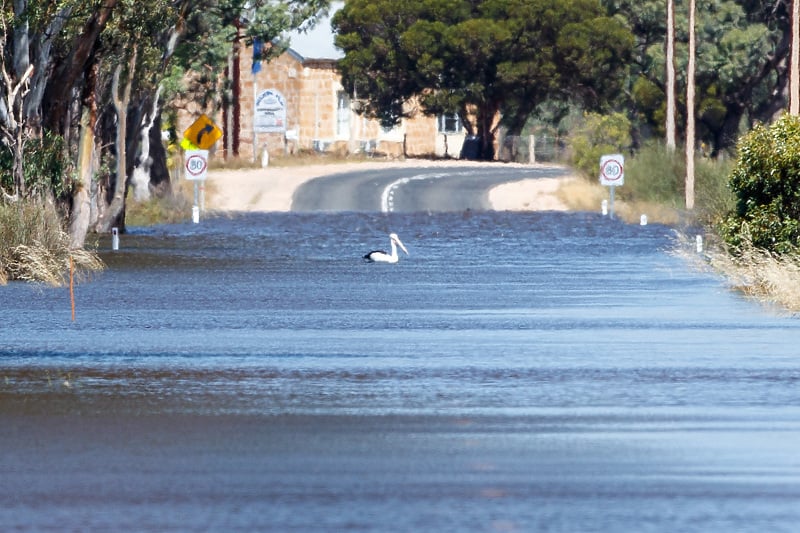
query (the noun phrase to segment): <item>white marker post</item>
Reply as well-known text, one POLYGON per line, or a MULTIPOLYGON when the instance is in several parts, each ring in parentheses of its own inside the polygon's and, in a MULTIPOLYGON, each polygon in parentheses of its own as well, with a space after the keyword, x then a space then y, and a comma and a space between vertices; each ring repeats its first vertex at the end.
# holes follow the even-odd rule
POLYGON ((600 184, 606 186, 610 186, 610 192, 609 213, 611 219, 614 215, 614 203, 615 187, 620 186, 624 184, 624 156, 621 154, 605 155, 600 157, 600 184))
POLYGON ((204 193, 204 182, 207 176, 208 164, 208 150, 187 150, 185 153, 185 162, 184 167, 186 180, 194 181, 194 205, 192 211, 193 223, 199 223, 201 207, 200 191, 202 187, 204 193))

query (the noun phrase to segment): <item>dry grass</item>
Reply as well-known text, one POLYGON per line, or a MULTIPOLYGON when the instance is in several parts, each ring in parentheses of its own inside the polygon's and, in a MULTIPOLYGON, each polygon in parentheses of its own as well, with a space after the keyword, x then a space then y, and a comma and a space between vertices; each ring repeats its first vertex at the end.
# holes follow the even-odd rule
MULTIPOLYGON (((282 167, 299 167, 313 165, 352 163, 363 161, 374 161, 378 159, 369 157, 363 154, 356 154, 350 155, 330 152, 301 151, 294 154, 271 156, 269 160, 269 166, 282 167)), ((214 158, 209 161, 209 169, 239 170, 244 169, 255 169, 262 168, 260 156, 254 162, 251 158, 234 157, 226 159, 220 158, 214 158)))
POLYGON ((716 242, 706 246, 706 250, 701 254, 690 252, 695 246, 694 240, 682 234, 678 235, 677 253, 699 268, 708 269, 725 277, 732 289, 764 303, 774 304, 793 313, 800 312, 800 256, 789 254, 779 255, 755 247, 748 243, 736 250, 729 249, 724 243, 716 242))
POLYGON ((190 219, 192 214, 194 181, 180 180, 177 184, 173 184, 172 193, 164 197, 152 197, 149 201, 139 202, 135 201, 130 193, 126 201, 125 221, 127 226, 147 226, 162 223, 175 223, 190 219))
POLYGON ((0 285, 12 280, 46 283, 52 286, 60 286, 68 283, 71 265, 79 276, 89 271, 101 270, 104 266, 95 252, 83 250, 71 250, 69 235, 62 229, 60 216, 49 202, 29 201, 9 205, 0 203, 0 285))
MULTIPOLYGON (((608 188, 582 178, 576 178, 565 182, 560 188, 557 195, 571 210, 600 212, 603 200, 609 200, 610 193, 608 188)), ((660 204, 641 201, 625 201, 615 198, 614 207, 614 215, 625 222, 632 223, 638 223, 642 214, 646 215, 649 222, 671 225, 677 225, 680 221, 680 213, 676 210, 660 204)))

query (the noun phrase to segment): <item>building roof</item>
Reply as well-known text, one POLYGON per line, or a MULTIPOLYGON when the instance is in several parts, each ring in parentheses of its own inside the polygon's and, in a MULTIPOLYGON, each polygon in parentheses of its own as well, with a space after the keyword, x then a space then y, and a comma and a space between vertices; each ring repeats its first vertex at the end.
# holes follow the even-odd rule
POLYGON ((343 6, 344 2, 339 1, 335 1, 331 3, 329 15, 323 18, 311 29, 305 32, 294 31, 289 35, 290 43, 290 49, 303 60, 312 59, 324 59, 337 60, 344 57, 344 53, 339 49, 334 46, 334 36, 331 27, 331 16, 343 6))

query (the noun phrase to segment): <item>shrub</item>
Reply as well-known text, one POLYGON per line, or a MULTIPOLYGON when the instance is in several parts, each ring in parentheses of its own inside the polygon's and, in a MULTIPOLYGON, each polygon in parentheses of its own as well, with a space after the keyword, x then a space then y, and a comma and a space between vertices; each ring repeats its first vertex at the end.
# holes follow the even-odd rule
POLYGON ((685 186, 684 188, 685 165, 682 153, 670 150, 662 143, 653 142, 646 145, 639 150, 631 157, 626 159, 624 184, 618 191, 622 199, 633 198, 643 201, 664 204, 670 207, 680 207, 683 203, 685 186))
POLYGON ((797 252, 800 236, 800 118, 786 114, 771 126, 758 125, 741 139, 738 146, 739 157, 730 177, 730 185, 735 197, 735 208, 719 225, 720 236, 730 245, 738 249, 747 238, 758 248, 779 253, 797 252))
POLYGON ((583 124, 576 129, 570 136, 570 145, 572 156, 572 166, 591 179, 599 176, 599 162, 602 155, 628 151, 632 143, 630 132, 631 126, 629 119, 623 113, 616 113, 609 115, 602 115, 594 113, 585 113, 583 124))

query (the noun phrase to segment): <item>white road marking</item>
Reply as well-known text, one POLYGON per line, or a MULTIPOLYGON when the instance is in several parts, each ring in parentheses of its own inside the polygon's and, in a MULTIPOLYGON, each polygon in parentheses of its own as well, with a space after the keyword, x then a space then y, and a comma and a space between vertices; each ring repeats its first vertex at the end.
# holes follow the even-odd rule
POLYGON ((381 212, 388 213, 394 211, 394 194, 396 189, 401 186, 413 181, 429 179, 434 179, 451 176, 461 176, 474 174, 481 171, 471 170, 473 171, 434 173, 422 174, 401 178, 389 184, 383 191, 381 197, 381 212))

